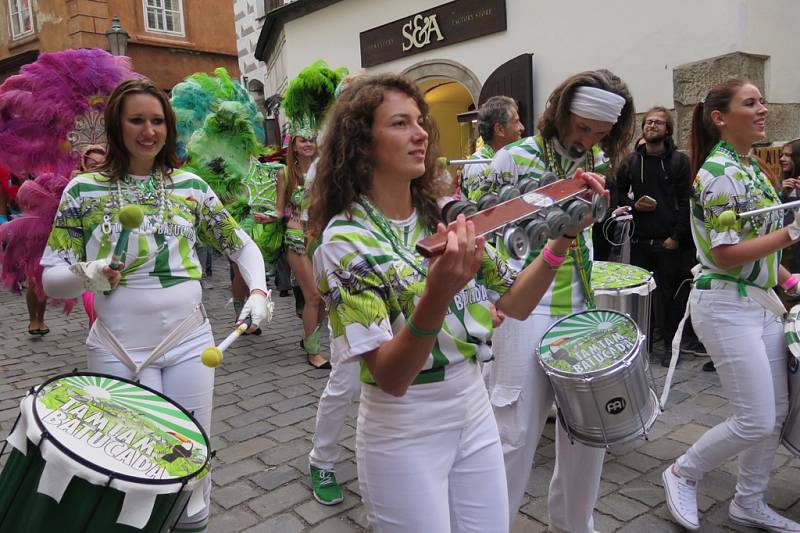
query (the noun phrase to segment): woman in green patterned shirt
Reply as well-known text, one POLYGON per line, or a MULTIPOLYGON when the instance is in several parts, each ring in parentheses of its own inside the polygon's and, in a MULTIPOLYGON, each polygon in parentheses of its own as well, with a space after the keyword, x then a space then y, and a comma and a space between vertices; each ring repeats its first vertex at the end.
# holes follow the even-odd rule
POLYGON ((736 220, 731 227, 723 211, 742 212, 778 204, 781 200, 758 161, 751 153, 751 144, 764 138, 767 109, 758 87, 743 80, 730 80, 713 87, 703 102, 696 106, 692 120, 692 166, 696 174, 690 204, 691 227, 701 269, 689 299, 693 326, 711 356, 734 414, 707 432, 662 474, 668 506, 674 518, 687 529, 698 530, 697 485, 705 474, 738 455, 739 470, 735 495, 728 512, 735 523, 771 531, 800 532, 800 525, 775 513, 763 500, 788 405, 786 344, 783 333, 783 305, 772 290, 777 284, 794 293, 798 280, 780 265, 780 250, 800 238, 800 226, 783 227, 782 211, 736 220))
MULTIPOLYGON (((497 428, 477 363, 492 357, 487 345, 492 333, 490 301, 510 317, 527 317, 553 280, 554 267, 562 262, 571 241, 562 237, 547 244, 549 250, 516 276, 462 215, 449 231, 441 224, 436 202, 434 167, 437 137, 427 106, 417 86, 401 76, 387 74, 359 79, 342 92, 331 115, 311 195, 310 234, 321 238, 314 255, 314 272, 319 289, 328 304, 332 347, 344 360, 358 358, 361 363, 362 389, 357 431, 357 456, 360 492, 368 508, 368 517, 376 532, 455 532, 508 533, 507 494, 501 447, 497 428), (426 262, 415 250, 416 241, 436 231, 448 234, 445 254, 426 262)), ((602 194, 601 177, 585 173, 585 181, 602 194)))

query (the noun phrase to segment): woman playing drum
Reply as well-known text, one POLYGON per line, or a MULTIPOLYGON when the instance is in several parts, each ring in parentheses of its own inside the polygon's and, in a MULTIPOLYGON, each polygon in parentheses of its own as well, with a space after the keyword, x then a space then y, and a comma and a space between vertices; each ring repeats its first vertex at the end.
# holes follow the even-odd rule
MULTIPOLYGON (((259 249, 235 223, 206 183, 195 175, 177 169, 175 118, 166 95, 148 79, 134 79, 121 83, 110 96, 104 115, 109 149, 105 161, 96 172, 79 175, 65 188, 42 262, 44 287, 49 296, 72 299, 88 289, 95 293, 94 306, 97 318, 88 336, 88 370, 132 379, 137 376, 141 383, 163 393, 192 413, 210 434, 214 371, 200 363, 199 353, 213 343, 210 325, 201 305, 201 266, 193 247, 199 235, 235 261, 252 291, 240 318, 251 316, 253 329, 267 317, 268 301, 263 262, 259 249), (141 227, 131 232, 122 270, 114 270, 108 261, 119 235, 121 208, 138 203, 145 215, 141 227), (142 362, 153 357, 149 366, 141 368, 142 362)), ((208 509, 181 520, 176 530, 201 531, 207 521, 208 509)), ((206 503, 210 494, 210 479, 207 475, 206 503)))
POLYGON ((740 80, 729 80, 714 87, 694 110, 691 135, 693 170, 696 174, 691 199, 691 228, 701 268, 690 297, 692 321, 698 336, 714 362, 734 413, 730 417, 707 432, 663 473, 668 506, 674 518, 687 529, 698 530, 697 485, 705 474, 738 454, 739 468, 735 496, 729 507, 729 514, 733 522, 770 531, 799 532, 800 525, 777 514, 763 502, 771 468, 788 406, 786 345, 782 325, 783 306, 772 289, 779 284, 789 291, 797 289, 797 281, 780 263, 780 250, 800 238, 800 227, 796 223, 783 229, 783 213, 774 211, 762 216, 737 219, 731 228, 732 217, 720 215, 729 210, 741 212, 778 204, 779 197, 757 160, 750 152, 753 143, 764 138, 767 109, 759 89, 751 83, 740 80))
MULTIPOLYGON (((526 318, 547 288, 571 241, 562 237, 549 242, 545 253, 515 277, 462 215, 448 232, 446 253, 426 264, 414 248, 416 242, 435 231, 447 231, 439 221, 433 173, 437 138, 427 105, 417 87, 403 77, 388 74, 358 79, 343 91, 332 113, 312 190, 310 220, 311 234, 322 237, 313 258, 316 281, 329 307, 332 347, 344 359, 360 358, 363 383, 357 431, 357 456, 360 490, 375 532, 508 532, 507 497, 500 439, 477 363, 491 356, 486 344, 492 332, 490 301, 508 315, 526 318)), ((602 194, 601 178, 587 172, 583 179, 597 192, 602 194)))

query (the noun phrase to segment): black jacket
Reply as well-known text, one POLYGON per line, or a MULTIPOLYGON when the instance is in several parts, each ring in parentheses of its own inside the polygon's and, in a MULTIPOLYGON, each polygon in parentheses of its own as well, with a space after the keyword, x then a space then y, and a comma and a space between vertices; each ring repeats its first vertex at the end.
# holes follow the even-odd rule
POLYGON ((691 175, 688 155, 678 152, 671 139, 667 137, 665 152, 657 155, 648 155, 644 142, 624 159, 616 174, 618 201, 620 206, 626 205, 632 208, 635 202, 644 195, 649 195, 657 201, 656 210, 649 212, 632 211, 635 225, 634 238, 643 239, 664 239, 670 237, 679 242, 683 249, 692 245, 689 215, 689 198, 691 183, 691 175), (633 199, 628 196, 632 189, 633 199))

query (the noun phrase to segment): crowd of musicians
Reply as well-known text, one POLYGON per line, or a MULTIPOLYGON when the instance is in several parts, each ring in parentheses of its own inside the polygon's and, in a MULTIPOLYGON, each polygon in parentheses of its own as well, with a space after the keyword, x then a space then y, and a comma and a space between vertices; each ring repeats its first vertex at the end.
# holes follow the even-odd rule
MULTIPOLYGON (((356 441, 359 490, 376 533, 446 532, 507 533, 514 523, 534 465, 534 456, 554 400, 553 388, 536 357, 540 341, 557 320, 593 306, 590 277, 599 222, 590 215, 521 258, 508 251, 504 240, 477 234, 473 222, 461 215, 447 227, 441 217, 443 182, 436 166, 438 133, 419 87, 400 75, 384 74, 350 77, 341 84, 321 123, 292 135, 290 167, 278 173, 279 206, 272 211, 252 209, 255 224, 286 223, 285 246, 305 298, 304 335, 311 355, 319 354, 317 326, 328 323, 332 369, 320 405, 309 468, 315 499, 330 506, 343 500, 335 475, 337 440, 350 402, 360 395, 356 441), (416 251, 415 243, 436 233, 446 236, 445 252, 427 260, 416 251)), ((669 263, 679 248, 696 250, 693 286, 687 301, 694 332, 713 362, 733 413, 702 436, 662 473, 667 505, 675 520, 690 531, 700 528, 697 494, 704 475, 737 456, 740 471, 728 514, 734 522, 771 531, 800 533, 800 525, 768 508, 764 498, 789 403, 784 307, 774 290, 796 296, 799 280, 781 263, 781 250, 800 240, 800 220, 776 211, 744 219, 724 215, 777 205, 796 183, 777 186, 750 147, 766 137, 767 108, 759 88, 747 80, 730 80, 711 87, 692 113, 690 157, 675 155, 670 112, 656 107, 642 116, 642 141, 631 156, 635 126, 634 100, 624 81, 605 69, 572 75, 551 92, 534 136, 526 137, 513 99, 493 97, 478 111, 482 146, 474 156, 492 162, 465 166, 458 195, 470 200, 551 172, 559 179, 577 179, 595 195, 616 195, 617 215, 631 210, 639 224, 633 251, 651 271, 669 263)), ((202 304, 201 265, 193 246, 201 239, 229 257, 246 287, 239 319, 267 329, 271 306, 263 255, 250 230, 244 231, 214 189, 198 175, 180 167, 175 116, 168 97, 149 81, 138 78, 120 83, 109 96, 105 110, 107 149, 95 169, 74 176, 64 189, 41 262, 43 288, 49 297, 68 299, 91 293, 88 370, 128 378, 135 376, 124 359, 138 364, 159 352, 138 379, 189 410, 210 435, 214 370, 201 364, 199 353, 214 342, 202 304), (144 222, 131 236, 123 269, 112 263, 111 251, 120 233, 119 211, 131 204, 143 206, 144 222)), ((563 424, 556 424, 555 467, 546 500, 551 532, 591 533, 606 449, 572 440, 563 424)), ((660 311, 663 341, 671 347, 684 308, 666 299, 660 311)), ((210 480, 204 484, 206 511, 182 517, 175 531, 199 531, 207 527, 210 480)), ((659 271, 656 281, 674 294, 680 284, 659 271)), ((794 171, 796 156, 790 152, 785 158, 794 171)))

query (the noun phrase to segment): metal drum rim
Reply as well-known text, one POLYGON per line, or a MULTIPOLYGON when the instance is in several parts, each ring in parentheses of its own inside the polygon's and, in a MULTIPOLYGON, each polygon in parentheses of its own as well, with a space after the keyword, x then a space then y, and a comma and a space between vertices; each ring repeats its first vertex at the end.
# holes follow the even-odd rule
POLYGON ((561 318, 552 324, 546 331, 548 331, 561 322, 576 315, 593 311, 599 311, 612 312, 624 316, 634 324, 638 333, 636 342, 632 351, 623 358, 604 368, 583 374, 572 373, 553 368, 545 363, 540 356, 542 339, 536 349, 535 358, 547 376, 554 375, 568 379, 575 380, 583 380, 590 379, 602 376, 632 360, 642 349, 645 337, 639 329, 637 322, 631 317, 629 313, 625 313, 611 309, 599 309, 593 308, 570 314, 561 318))
POLYGON ((149 387, 125 378, 108 374, 89 372, 73 372, 66 374, 62 374, 49 379, 35 389, 31 410, 34 419, 43 436, 47 435, 47 441, 52 444, 68 457, 89 469, 102 474, 108 477, 142 485, 165 485, 186 484, 200 474, 203 470, 207 468, 211 457, 210 446, 210 441, 204 429, 191 414, 188 410, 162 393, 149 387), (206 443, 206 457, 202 465, 193 474, 167 479, 157 479, 143 478, 117 472, 93 463, 69 449, 52 434, 47 429, 42 421, 37 409, 36 400, 41 390, 54 381, 74 376, 86 376, 107 378, 131 384, 148 391, 166 400, 185 414, 196 426, 206 443))

